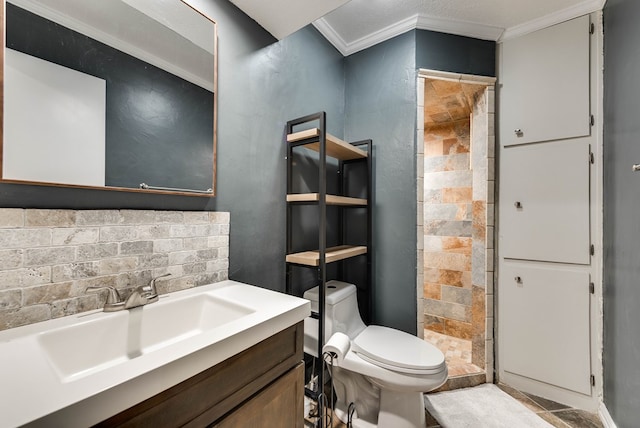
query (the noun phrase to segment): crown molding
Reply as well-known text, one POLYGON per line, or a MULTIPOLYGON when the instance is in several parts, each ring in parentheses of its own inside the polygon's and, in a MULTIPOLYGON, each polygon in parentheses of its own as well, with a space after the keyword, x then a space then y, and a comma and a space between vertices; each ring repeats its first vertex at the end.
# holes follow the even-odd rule
POLYGON ((509 28, 505 30, 498 42, 500 42, 511 39, 545 28, 585 15, 598 11, 603 9, 606 0, 586 0, 575 5, 547 15, 509 28))
POLYGON ((507 29, 482 24, 431 17, 421 14, 416 14, 351 42, 345 41, 342 37, 329 23, 324 17, 313 22, 313 26, 344 56, 348 56, 404 33, 413 29, 429 30, 486 40, 490 40, 499 42, 513 38, 581 16, 602 10, 607 0, 586 0, 578 4, 507 29))
POLYGON ((326 20, 325 18, 321 18, 311 23, 325 38, 328 41, 344 56, 347 56, 347 44, 344 40, 333 28, 326 20))
POLYGON ((411 30, 416 29, 428 30, 494 41, 501 36, 504 30, 501 28, 480 24, 429 17, 425 15, 416 14, 351 42, 346 42, 324 18, 317 19, 313 24, 320 32, 343 56, 347 56, 375 45, 411 30))
POLYGON ((414 15, 384 28, 369 34, 352 42, 346 42, 323 17, 312 24, 323 34, 323 36, 341 52, 343 56, 348 56, 352 54, 368 48, 399 35, 416 28, 418 15, 414 15))
POLYGON ((504 32, 504 28, 469 22, 430 17, 426 15, 418 15, 417 29, 428 30, 469 37, 486 40, 497 41, 504 32))

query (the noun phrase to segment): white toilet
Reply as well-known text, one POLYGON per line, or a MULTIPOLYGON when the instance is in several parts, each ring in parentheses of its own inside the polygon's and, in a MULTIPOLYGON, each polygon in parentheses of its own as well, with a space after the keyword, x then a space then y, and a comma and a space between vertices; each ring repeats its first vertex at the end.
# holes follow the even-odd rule
MULTIPOLYGON (((356 408, 352 418, 353 427, 358 428, 378 427, 383 428, 414 428, 426 426, 423 393, 438 388, 447 380, 448 372, 444 356, 436 347, 416 337, 401 331, 381 326, 366 326, 359 315, 355 285, 329 280, 326 290, 325 309, 325 350, 340 339, 348 343, 342 349, 343 355, 334 361, 332 373, 337 399, 334 411, 341 421, 347 423, 350 403, 356 408)), ((305 325, 304 350, 310 355, 317 356, 318 319, 306 318, 305 325)), ((304 298, 311 300, 311 310, 318 313, 318 286, 304 292, 304 298)))

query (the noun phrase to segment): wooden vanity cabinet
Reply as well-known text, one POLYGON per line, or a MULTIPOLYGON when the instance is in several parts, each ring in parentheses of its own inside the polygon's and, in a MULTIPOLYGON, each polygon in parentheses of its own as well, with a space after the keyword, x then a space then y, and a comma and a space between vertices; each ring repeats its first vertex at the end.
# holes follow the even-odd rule
POLYGON ((243 427, 303 427, 304 368, 301 362, 303 357, 303 323, 301 322, 268 338, 246 350, 96 425, 96 427, 243 427))

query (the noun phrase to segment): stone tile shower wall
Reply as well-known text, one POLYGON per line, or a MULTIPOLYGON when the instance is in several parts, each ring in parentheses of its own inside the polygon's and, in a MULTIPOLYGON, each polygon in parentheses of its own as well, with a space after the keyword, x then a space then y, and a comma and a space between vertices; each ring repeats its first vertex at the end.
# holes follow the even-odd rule
MULTIPOLYGON (((494 85, 495 79, 426 70, 421 70, 417 81, 418 123, 416 132, 417 144, 417 199, 418 207, 417 228, 418 270, 417 277, 418 313, 423 315, 418 320, 418 332, 420 336, 429 328, 446 334, 472 340, 472 363, 483 369, 487 382, 493 382, 494 357, 493 352, 494 216, 495 98, 494 85), (469 116, 470 129, 465 128, 469 116), (461 104, 466 108, 459 110, 461 104)), ((463 376, 455 381, 462 387, 471 378, 463 376)))
POLYGON ((87 286, 114 286, 124 298, 136 287, 147 284, 152 278, 167 273, 172 275, 157 281, 158 291, 162 294, 228 279, 229 231, 230 213, 132 210, 81 210, 0 209, 0 330, 11 328, 100 308, 105 304, 106 292, 86 292, 87 286))
POLYGON ((493 313, 494 255, 494 209, 495 177, 494 173, 495 155, 494 109, 493 105, 494 93, 493 86, 483 92, 474 105, 472 126, 473 148, 471 155, 471 163, 473 171, 472 258, 472 363, 480 367, 485 367, 488 381, 492 381, 493 363, 493 313))
POLYGON ((424 144, 425 165, 424 170, 424 302, 425 316, 424 327, 430 330, 456 337, 467 339, 472 339, 472 266, 473 172, 470 168, 470 120, 468 118, 460 121, 435 124, 425 129, 424 144))

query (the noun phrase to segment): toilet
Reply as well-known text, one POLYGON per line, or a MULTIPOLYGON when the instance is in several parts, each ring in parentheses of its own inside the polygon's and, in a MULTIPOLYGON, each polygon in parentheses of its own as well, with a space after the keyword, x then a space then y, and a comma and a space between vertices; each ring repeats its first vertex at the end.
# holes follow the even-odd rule
MULTIPOLYGON (((436 389, 447 380, 448 372, 444 356, 438 348, 414 336, 398 330, 380 326, 366 326, 359 315, 355 285, 337 281, 330 281, 326 283, 325 306, 325 351, 336 350, 332 343, 340 343, 339 357, 333 359, 332 375, 337 401, 334 407, 335 413, 342 422, 348 423, 349 413, 353 412, 352 423, 353 428, 407 428, 426 427, 423 393, 436 389)), ((317 357, 318 320, 308 317, 305 321, 304 349, 306 353, 317 357)), ((318 313, 319 288, 315 287, 304 293, 304 298, 311 300, 311 310, 318 313)))

